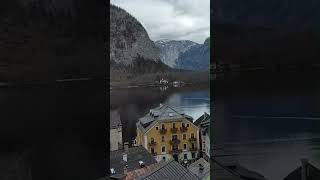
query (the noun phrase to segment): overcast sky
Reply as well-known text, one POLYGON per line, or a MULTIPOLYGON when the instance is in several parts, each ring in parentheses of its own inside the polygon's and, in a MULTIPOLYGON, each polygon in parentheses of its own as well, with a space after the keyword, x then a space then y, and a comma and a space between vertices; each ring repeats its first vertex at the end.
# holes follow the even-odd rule
POLYGON ((139 20, 141 24, 145 27, 148 33, 150 38, 155 41, 163 39, 182 40, 190 40, 202 44, 206 38, 210 36, 210 0, 111 0, 111 3, 120 7, 124 9, 139 20))

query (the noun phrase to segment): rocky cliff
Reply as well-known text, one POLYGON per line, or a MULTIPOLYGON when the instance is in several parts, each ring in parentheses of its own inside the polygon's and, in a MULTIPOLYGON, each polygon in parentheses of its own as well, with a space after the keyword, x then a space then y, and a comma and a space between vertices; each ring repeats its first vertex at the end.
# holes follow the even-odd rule
POLYGON ((186 40, 179 40, 181 41, 173 40, 159 40, 155 42, 156 46, 160 49, 160 58, 162 62, 173 68, 177 68, 177 66, 176 61, 181 53, 183 53, 192 47, 199 44, 192 41, 186 40))
POLYGON ((120 80, 133 78, 139 74, 151 73, 163 70, 167 68, 160 60, 160 56, 159 49, 155 45, 153 41, 151 41, 145 29, 140 22, 124 10, 111 4, 110 9, 110 60, 111 70, 110 72, 111 80, 120 80))
POLYGON ((198 44, 193 46, 184 52, 180 54, 176 61, 176 68, 180 69, 201 71, 210 69, 209 68, 210 62, 210 40, 208 37, 203 44, 198 44))

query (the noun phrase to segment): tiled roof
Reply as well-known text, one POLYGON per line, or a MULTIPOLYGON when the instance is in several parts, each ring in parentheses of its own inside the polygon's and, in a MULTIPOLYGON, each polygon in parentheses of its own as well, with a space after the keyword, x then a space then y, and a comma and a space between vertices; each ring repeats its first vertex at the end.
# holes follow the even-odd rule
POLYGON ((129 172, 141 168, 140 166, 139 161, 143 161, 145 166, 149 166, 153 164, 157 163, 153 155, 150 154, 145 148, 141 146, 136 146, 138 147, 132 147, 128 149, 127 158, 127 163, 123 160, 123 158, 124 150, 111 151, 110 154, 110 168, 114 168, 116 174, 123 174, 123 170, 126 164, 128 165, 127 170, 129 172))
POLYGON ((204 125, 205 124, 209 124, 210 122, 210 115, 205 112, 204 113, 204 114, 197 119, 194 123, 197 127, 198 126, 201 124, 204 125))
POLYGON ((184 167, 180 164, 177 162, 173 160, 166 162, 162 162, 162 164, 158 167, 154 169, 150 172, 143 176, 137 179, 140 180, 164 180, 162 179, 171 180, 180 180, 178 179, 185 180, 199 180, 199 178, 195 175, 188 169, 184 167))
POLYGON ((180 111, 178 108, 167 105, 163 104, 165 105, 161 105, 158 107, 150 110, 150 112, 143 117, 138 120, 137 127, 140 128, 144 133, 156 123, 159 121, 169 122, 174 121, 176 121, 180 119, 186 119, 192 122, 193 118, 189 116, 180 111))
POLYGON ((110 129, 115 129, 119 127, 120 126, 121 126, 120 114, 119 114, 117 110, 111 110, 110 113, 110 122, 109 120, 110 124, 110 129))
POLYGON ((204 179, 204 178, 209 176, 210 174, 210 163, 208 163, 205 159, 201 158, 200 159, 189 165, 188 169, 200 179, 204 179), (203 170, 200 170, 200 168, 199 164, 201 164, 203 168, 203 170))

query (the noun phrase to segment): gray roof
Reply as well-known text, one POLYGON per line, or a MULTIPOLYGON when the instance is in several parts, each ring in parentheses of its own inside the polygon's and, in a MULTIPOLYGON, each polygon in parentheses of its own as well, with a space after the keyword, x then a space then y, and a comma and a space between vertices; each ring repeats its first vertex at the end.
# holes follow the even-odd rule
POLYGON ((110 129, 115 129, 119 127, 120 126, 121 126, 120 114, 119 114, 117 110, 111 110, 110 113, 110 129))
POLYGON ((212 174, 213 173, 216 180, 242 180, 246 179, 257 180, 266 180, 263 176, 256 172, 247 169, 243 167, 236 161, 229 158, 220 158, 217 160, 216 158, 212 158, 213 162, 213 166, 211 170, 212 174))
POLYGON ((149 129, 156 123, 160 121, 167 122, 176 121, 182 119, 180 120, 186 119, 192 122, 193 118, 189 116, 180 111, 178 108, 163 104, 165 105, 160 105, 159 107, 152 109, 150 109, 150 112, 143 117, 139 119, 139 120, 137 123, 137 127, 142 129, 143 132, 145 132, 149 129))
POLYGON ((110 168, 114 168, 116 172, 116 174, 123 174, 123 169, 126 164, 128 165, 127 170, 128 168, 128 172, 131 171, 141 168, 140 167, 139 161, 143 161, 146 167, 157 162, 154 157, 154 156, 149 153, 145 148, 141 146, 136 146, 138 147, 134 147, 128 148, 127 159, 127 164, 123 159, 124 150, 111 151, 110 154, 110 168))
MULTIPOLYGON (((320 170, 311 164, 309 163, 307 163, 306 166, 308 172, 307 175, 307 180, 319 180, 320 178, 320 170)), ((286 177, 285 176, 284 180, 301 180, 301 172, 302 170, 301 166, 299 167, 292 172, 286 177)))
POLYGON ((204 113, 204 114, 197 119, 194 123, 196 126, 203 125, 209 125, 210 121, 210 115, 205 112, 204 113))
POLYGON ((205 160, 206 159, 201 158, 199 159, 198 160, 191 164, 190 165, 188 168, 191 172, 201 179, 203 179, 209 176, 210 174, 210 163, 205 160), (203 166, 203 170, 200 170, 199 164, 201 164, 203 166))
POLYGON ((199 178, 195 175, 188 169, 184 167, 180 164, 177 162, 173 160, 166 162, 161 162, 162 164, 157 167, 150 172, 143 176, 137 179, 140 180, 164 180, 162 179, 171 180, 199 180, 199 178))

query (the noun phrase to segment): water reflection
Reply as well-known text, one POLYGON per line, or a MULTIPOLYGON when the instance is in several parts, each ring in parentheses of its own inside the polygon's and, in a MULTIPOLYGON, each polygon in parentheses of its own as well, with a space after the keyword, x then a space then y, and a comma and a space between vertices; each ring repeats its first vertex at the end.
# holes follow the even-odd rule
POLYGON ((136 123, 140 117, 144 116, 152 108, 158 107, 160 103, 164 103, 181 108, 182 111, 191 116, 195 119, 201 116, 205 112, 210 113, 209 106, 209 90, 208 86, 204 87, 191 87, 175 88, 171 87, 163 91, 158 88, 142 88, 126 89, 116 90, 112 91, 111 96, 111 106, 113 109, 117 109, 120 114, 122 124, 123 134, 123 142, 131 142, 135 139, 136 133, 136 123))

